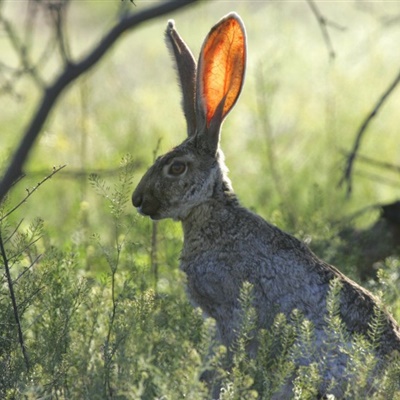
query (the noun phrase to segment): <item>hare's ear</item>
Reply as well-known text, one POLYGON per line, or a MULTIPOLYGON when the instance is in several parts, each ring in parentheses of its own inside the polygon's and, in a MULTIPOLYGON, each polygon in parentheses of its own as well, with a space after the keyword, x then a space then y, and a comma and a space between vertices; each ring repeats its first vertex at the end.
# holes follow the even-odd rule
POLYGON ((242 89, 246 64, 246 32, 242 21, 236 13, 230 13, 218 22, 210 31, 203 44, 199 59, 197 77, 197 84, 196 105, 199 136, 204 134, 208 149, 214 152, 218 147, 220 127, 224 119, 236 102, 242 89))
POLYGON ((188 136, 194 135, 196 131, 195 93, 196 69, 196 62, 190 50, 186 44, 175 29, 175 25, 173 20, 169 20, 168 23, 165 35, 168 48, 170 49, 174 59, 175 59, 182 92, 182 106, 187 124, 188 136))

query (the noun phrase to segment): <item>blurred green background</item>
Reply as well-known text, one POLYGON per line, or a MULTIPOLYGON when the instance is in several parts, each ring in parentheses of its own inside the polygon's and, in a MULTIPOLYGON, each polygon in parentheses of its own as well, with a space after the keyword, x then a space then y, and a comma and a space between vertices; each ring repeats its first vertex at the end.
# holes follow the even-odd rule
MULTIPOLYGON (((27 177, 13 192, 17 197, 55 165, 67 164, 67 168, 56 176, 25 208, 26 217, 42 216, 54 236, 70 236, 80 222, 78 216, 84 207, 92 224, 101 223, 102 217, 84 179, 77 177, 77 171, 112 171, 128 151, 140 167, 134 175, 135 183, 152 160, 154 150, 161 154, 185 138, 185 126, 180 107, 180 95, 172 62, 164 44, 163 34, 167 19, 174 18, 179 31, 197 57, 203 39, 212 25, 229 11, 235 10, 243 17, 248 35, 248 63, 245 86, 239 102, 224 124, 222 142, 234 187, 243 203, 269 219, 274 212, 284 215, 282 223, 292 221, 291 231, 298 231, 318 206, 323 208, 324 219, 336 219, 370 204, 391 201, 399 197, 398 176, 386 171, 372 169, 367 163, 357 164, 353 194, 350 200, 345 200, 345 189, 337 187, 345 162, 343 153, 350 150, 359 126, 398 71, 400 63, 399 40, 400 26, 398 22, 400 7, 397 2, 317 2, 320 13, 340 27, 327 26, 336 57, 331 59, 316 18, 306 2, 234 1, 203 1, 167 17, 158 18, 125 35, 97 66, 73 84, 59 100, 34 149, 25 170, 27 177), (381 179, 375 180, 366 175, 377 174, 381 179)), ((120 4, 116 1, 72 1, 68 14, 67 29, 72 56, 77 59, 91 49, 101 36, 115 21, 120 4)), ((26 77, 15 83, 15 95, 3 94, 1 98, 2 143, 0 155, 4 166, 18 143, 40 97, 40 93, 26 77)), ((362 144, 361 154, 375 159, 399 165, 398 137, 400 90, 396 90, 369 127, 362 144)), ((28 11, 27 2, 3 2, 3 11, 13 22, 16 31, 22 34, 28 11)), ((49 36, 49 23, 44 20, 38 23, 31 37, 33 58, 40 55, 49 36)), ((3 30, 0 40, 1 61, 11 66, 19 63, 3 30)), ((52 56, 41 73, 49 81, 60 72, 60 63, 52 56)), ((155 3, 144 1, 124 5, 133 12, 155 3)))

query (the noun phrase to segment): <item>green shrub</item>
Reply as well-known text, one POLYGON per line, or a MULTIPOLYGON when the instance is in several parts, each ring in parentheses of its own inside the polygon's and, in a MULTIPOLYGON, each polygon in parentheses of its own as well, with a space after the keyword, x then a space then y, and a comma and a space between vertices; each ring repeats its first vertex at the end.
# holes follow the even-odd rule
MULTIPOLYGON (((215 323, 209 319, 204 320, 200 311, 189 304, 183 290, 183 279, 176 271, 178 239, 171 240, 172 250, 168 248, 171 231, 167 233, 159 229, 154 236, 154 226, 143 226, 130 210, 129 199, 132 175, 131 158, 125 157, 116 183, 110 184, 96 175, 89 180, 108 211, 111 223, 107 233, 94 233, 89 240, 71 240, 66 243, 53 243, 46 231, 46 224, 39 218, 29 223, 17 218, 20 206, 14 207, 8 200, 0 206, 1 281, 0 312, 1 323, 0 348, 0 398, 9 399, 177 399, 184 398, 196 400, 209 399, 213 390, 220 385, 220 399, 270 399, 290 379, 294 378, 292 399, 315 399, 321 381, 325 355, 320 354, 313 363, 296 368, 294 359, 314 355, 314 326, 295 309, 289 319, 278 313, 270 330, 255 331, 257 315, 252 305, 252 286, 246 283, 241 294, 243 323, 234 346, 228 350, 215 342, 215 323), (155 244, 157 252, 158 276, 147 266, 154 256, 155 244), (259 347, 256 358, 247 354, 248 345, 256 340, 259 347), (231 360, 231 367, 226 369, 228 353, 231 360), (204 376, 214 377, 207 383, 202 380, 204 376)), ((377 361, 371 356, 381 333, 382 311, 378 306, 367 337, 354 336, 352 348, 342 349, 350 354, 347 369, 349 376, 346 392, 347 399, 392 399, 399 398, 400 356, 394 353, 387 366, 371 379, 377 361), (372 379, 374 392, 368 392, 367 382, 372 379)), ((326 348, 348 338, 339 312, 340 285, 334 281, 327 299, 327 322, 330 338, 326 348)), ((391 259, 371 289, 387 293, 387 300, 396 307, 398 300, 398 260, 391 259)))

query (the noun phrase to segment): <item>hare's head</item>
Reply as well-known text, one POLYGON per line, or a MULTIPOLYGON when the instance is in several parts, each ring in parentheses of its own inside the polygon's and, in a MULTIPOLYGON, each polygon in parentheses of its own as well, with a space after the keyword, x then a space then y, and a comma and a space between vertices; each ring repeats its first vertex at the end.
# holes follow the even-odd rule
POLYGON ((236 102, 243 84, 246 58, 246 38, 243 23, 237 14, 231 13, 219 21, 210 31, 203 44, 197 66, 192 54, 175 29, 173 21, 169 21, 166 32, 166 39, 176 61, 183 97, 183 110, 186 118, 188 138, 181 144, 166 154, 158 158, 154 164, 144 175, 133 194, 132 201, 141 213, 155 219, 170 218, 181 220, 187 216, 192 208, 212 198, 216 198, 231 190, 230 183, 226 175, 222 152, 219 148, 220 129, 223 121, 236 102))

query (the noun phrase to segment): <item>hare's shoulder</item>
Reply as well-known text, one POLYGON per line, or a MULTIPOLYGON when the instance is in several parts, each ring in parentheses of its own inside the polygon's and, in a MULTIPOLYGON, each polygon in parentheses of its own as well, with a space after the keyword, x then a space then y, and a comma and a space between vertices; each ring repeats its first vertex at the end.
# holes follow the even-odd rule
POLYGON ((291 276, 308 273, 320 275, 323 281, 329 281, 335 273, 333 269, 320 261, 303 242, 268 222, 260 216, 237 204, 221 207, 220 203, 215 203, 213 207, 207 207, 212 210, 205 218, 198 218, 205 215, 199 213, 193 221, 186 222, 183 249, 181 256, 181 263, 186 271, 192 265, 196 270, 208 268, 229 269, 245 275, 269 271, 269 275, 278 277, 283 274, 287 273, 291 276))
POLYGON ((197 279, 201 276, 202 281, 206 280, 215 287, 227 286, 227 282, 232 281, 232 286, 236 288, 240 287, 244 281, 257 282, 262 282, 265 290, 277 290, 281 292, 290 292, 305 287, 325 286, 336 274, 335 269, 320 261, 303 242, 266 221, 258 215, 244 208, 238 206, 231 209, 227 208, 220 212, 205 226, 199 225, 199 229, 192 229, 189 235, 185 235, 184 247, 181 256, 181 268, 189 275, 197 279))

